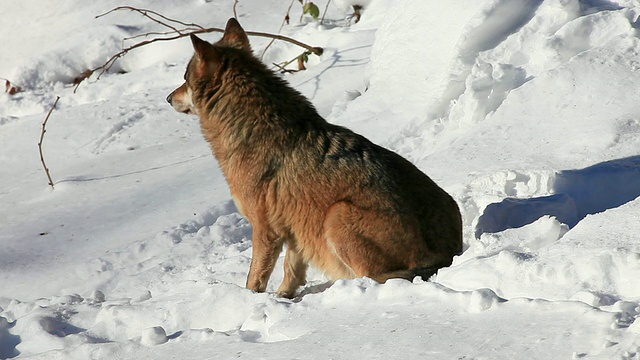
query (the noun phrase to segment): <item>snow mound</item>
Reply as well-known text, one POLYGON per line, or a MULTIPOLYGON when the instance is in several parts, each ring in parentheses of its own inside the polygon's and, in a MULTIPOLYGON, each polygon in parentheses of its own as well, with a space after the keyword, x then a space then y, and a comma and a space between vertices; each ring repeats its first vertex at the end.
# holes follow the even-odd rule
POLYGON ((640 298, 640 287, 635 280, 640 274, 640 246, 634 234, 627 232, 634 220, 626 215, 635 211, 640 207, 640 200, 635 200, 624 205, 597 215, 590 215, 570 230, 567 226, 550 217, 544 217, 529 225, 492 234, 484 233, 463 255, 456 259, 455 266, 439 271, 437 282, 462 290, 484 287, 494 290, 499 296, 509 299, 517 297, 540 298, 550 300, 564 300, 582 297, 585 291, 596 297, 588 302, 593 306, 609 305, 617 300, 640 298))

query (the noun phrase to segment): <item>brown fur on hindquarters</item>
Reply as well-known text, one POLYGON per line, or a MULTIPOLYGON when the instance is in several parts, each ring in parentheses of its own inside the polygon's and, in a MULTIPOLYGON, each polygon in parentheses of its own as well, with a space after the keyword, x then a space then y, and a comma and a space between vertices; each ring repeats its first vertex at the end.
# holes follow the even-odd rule
POLYGON ((306 99, 252 55, 247 36, 235 19, 230 19, 221 40, 212 45, 192 35, 195 54, 187 67, 184 84, 166 98, 177 111, 199 115, 203 133, 220 165, 239 208, 253 226, 253 256, 247 281, 247 288, 264 292, 283 244, 287 244, 284 280, 277 293, 291 298, 299 287, 305 283, 307 264, 311 263, 334 278, 367 276, 382 282, 392 277, 410 278, 415 274, 429 276, 440 267, 450 265, 453 257, 462 250, 461 217, 455 201, 415 166, 398 155, 375 144, 345 128, 327 123, 306 99))

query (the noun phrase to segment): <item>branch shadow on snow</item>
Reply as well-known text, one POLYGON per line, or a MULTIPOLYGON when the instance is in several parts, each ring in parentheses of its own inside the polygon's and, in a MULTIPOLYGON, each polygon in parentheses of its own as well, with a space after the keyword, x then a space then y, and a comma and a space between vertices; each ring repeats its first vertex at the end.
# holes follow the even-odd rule
POLYGON ((606 210, 620 206, 640 196, 640 155, 603 162, 580 170, 565 170, 556 174, 553 190, 555 194, 548 196, 527 199, 507 198, 501 202, 488 205, 479 219, 475 232, 476 239, 484 233, 496 233, 512 228, 517 228, 531 223, 545 215, 554 216, 559 221, 572 228, 588 215, 602 212, 606 210))
POLYGON ((109 174, 90 176, 70 176, 61 180, 57 181, 56 184, 64 183, 71 182, 69 183, 78 182, 88 182, 112 179, 120 178, 128 176, 140 174, 164 169, 179 165, 185 164, 199 159, 201 158, 210 156, 208 153, 188 159, 169 163, 164 165, 156 166, 140 170, 126 172, 122 172, 113 174, 109 174))
POLYGON ((327 62, 322 62, 323 69, 316 74, 300 82, 295 84, 294 88, 298 88, 305 84, 313 82, 314 84, 314 90, 308 94, 308 98, 314 98, 320 89, 320 85, 325 73, 341 68, 360 66, 370 61, 368 57, 364 57, 357 59, 345 59, 345 53, 352 51, 364 49, 373 47, 370 45, 364 45, 346 49, 336 51, 327 62))

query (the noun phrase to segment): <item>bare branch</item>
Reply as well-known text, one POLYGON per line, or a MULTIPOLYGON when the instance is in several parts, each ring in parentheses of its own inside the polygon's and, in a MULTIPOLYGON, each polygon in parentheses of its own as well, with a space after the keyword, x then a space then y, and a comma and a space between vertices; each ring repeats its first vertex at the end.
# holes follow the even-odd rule
MULTIPOLYGON (((196 24, 190 24, 169 18, 154 11, 126 6, 120 6, 96 17, 101 17, 118 10, 128 10, 137 12, 150 19, 172 30, 165 33, 160 33, 168 35, 177 34, 173 36, 155 38, 137 43, 123 49, 111 57, 102 65, 93 69, 86 70, 79 76, 75 78, 73 82, 76 86, 73 92, 75 92, 81 83, 96 72, 99 72, 97 79, 106 72, 108 72, 118 59, 122 57, 132 50, 156 42, 174 40, 194 34, 217 32, 223 33, 225 29, 217 28, 205 28, 196 24), (159 17, 167 21, 185 26, 187 27, 183 29, 178 29, 171 25, 157 19, 155 16, 159 17)), ((246 31, 247 36, 252 36, 265 37, 288 42, 304 48, 314 54, 320 56, 323 52, 323 48, 319 47, 313 47, 291 38, 282 35, 251 31, 246 31)), ((154 33, 148 33, 134 37, 149 35, 154 33)))
POLYGON ((82 82, 98 70, 99 72, 97 79, 106 72, 108 72, 114 64, 116 60, 122 57, 132 50, 149 44, 154 42, 161 41, 165 41, 174 40, 189 35, 189 33, 184 34, 180 34, 172 37, 162 38, 155 38, 151 40, 147 40, 133 45, 122 50, 111 57, 102 65, 98 67, 93 69, 87 70, 77 77, 73 81, 76 86, 74 93, 82 82))
POLYGON ((277 34, 273 34, 261 32, 247 31, 246 34, 250 36, 254 36, 271 38, 284 41, 289 42, 298 46, 306 49, 312 53, 319 56, 323 53, 324 49, 321 47, 313 47, 301 42, 289 37, 284 36, 277 34))
POLYGON ((331 2, 331 0, 328 0, 325 8, 321 19, 320 22, 321 26, 323 24, 325 17, 326 14, 329 6, 331 2))
POLYGON ((128 37, 123 38, 123 48, 124 46, 124 42, 126 41, 135 39, 143 37, 156 36, 154 35, 163 36, 170 35, 176 32, 172 31, 166 31, 164 32, 150 32, 136 35, 128 37))
MULTIPOLYGON (((129 6, 119 6, 105 13, 99 15, 94 18, 99 18, 107 15, 113 12, 123 10, 128 10, 132 11, 137 12, 150 19, 155 22, 162 24, 164 24, 148 15, 151 14, 157 16, 167 21, 171 22, 187 27, 196 27, 200 29, 204 29, 203 27, 197 24, 191 23, 187 23, 167 17, 157 12, 151 10, 145 9, 141 9, 129 6)), ((174 28, 172 26, 164 25, 172 29, 174 28)))
POLYGON ((59 101, 60 97, 58 96, 47 114, 42 124, 42 128, 38 144, 40 159, 51 187, 54 188, 54 184, 52 179, 48 168, 45 162, 42 149, 42 145, 44 137, 46 130, 46 125, 51 114, 54 109, 59 101))
MULTIPOLYGON (((287 26, 289 24, 290 16, 290 11, 295 1, 296 0, 291 0, 291 3, 290 3, 285 16, 279 29, 278 32, 279 33, 281 32, 286 22, 287 26)), ((265 54, 269 48, 273 43, 276 39, 272 39, 267 45, 264 49, 260 57, 260 61, 261 60, 263 59, 265 54)))
POLYGON ((299 71, 300 70, 291 69, 287 69, 283 66, 281 64, 273 63, 272 64, 279 69, 282 74, 287 73, 294 73, 299 71))
POLYGON ((238 17, 236 9, 237 5, 239 0, 235 0, 234 3, 233 8, 234 18, 238 19, 238 17))
POLYGON ((310 51, 306 51, 301 54, 288 61, 281 63, 282 64, 273 63, 273 65, 279 69, 283 73, 292 73, 297 72, 303 70, 307 70, 304 64, 307 60, 307 58, 311 53, 310 51), (288 69, 285 67, 297 61, 298 69, 288 69))

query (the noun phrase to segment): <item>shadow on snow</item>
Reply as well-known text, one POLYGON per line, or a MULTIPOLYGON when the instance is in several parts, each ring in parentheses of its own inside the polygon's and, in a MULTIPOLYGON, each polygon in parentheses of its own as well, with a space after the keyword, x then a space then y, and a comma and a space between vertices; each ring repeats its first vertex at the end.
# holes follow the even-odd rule
POLYGON ((8 329, 12 328, 16 322, 9 323, 4 317, 0 317, 0 359, 6 359, 16 357, 20 354, 16 347, 21 341, 20 336, 11 334, 8 329))
POLYGON ((553 216, 571 228, 588 215, 597 213, 620 206, 640 196, 640 155, 601 163, 579 170, 565 170, 556 174, 553 190, 555 194, 548 196, 527 199, 507 198, 501 202, 488 205, 479 219, 476 228, 475 235, 478 239, 483 233, 496 233, 507 229, 520 227, 533 222, 545 215, 553 216))

